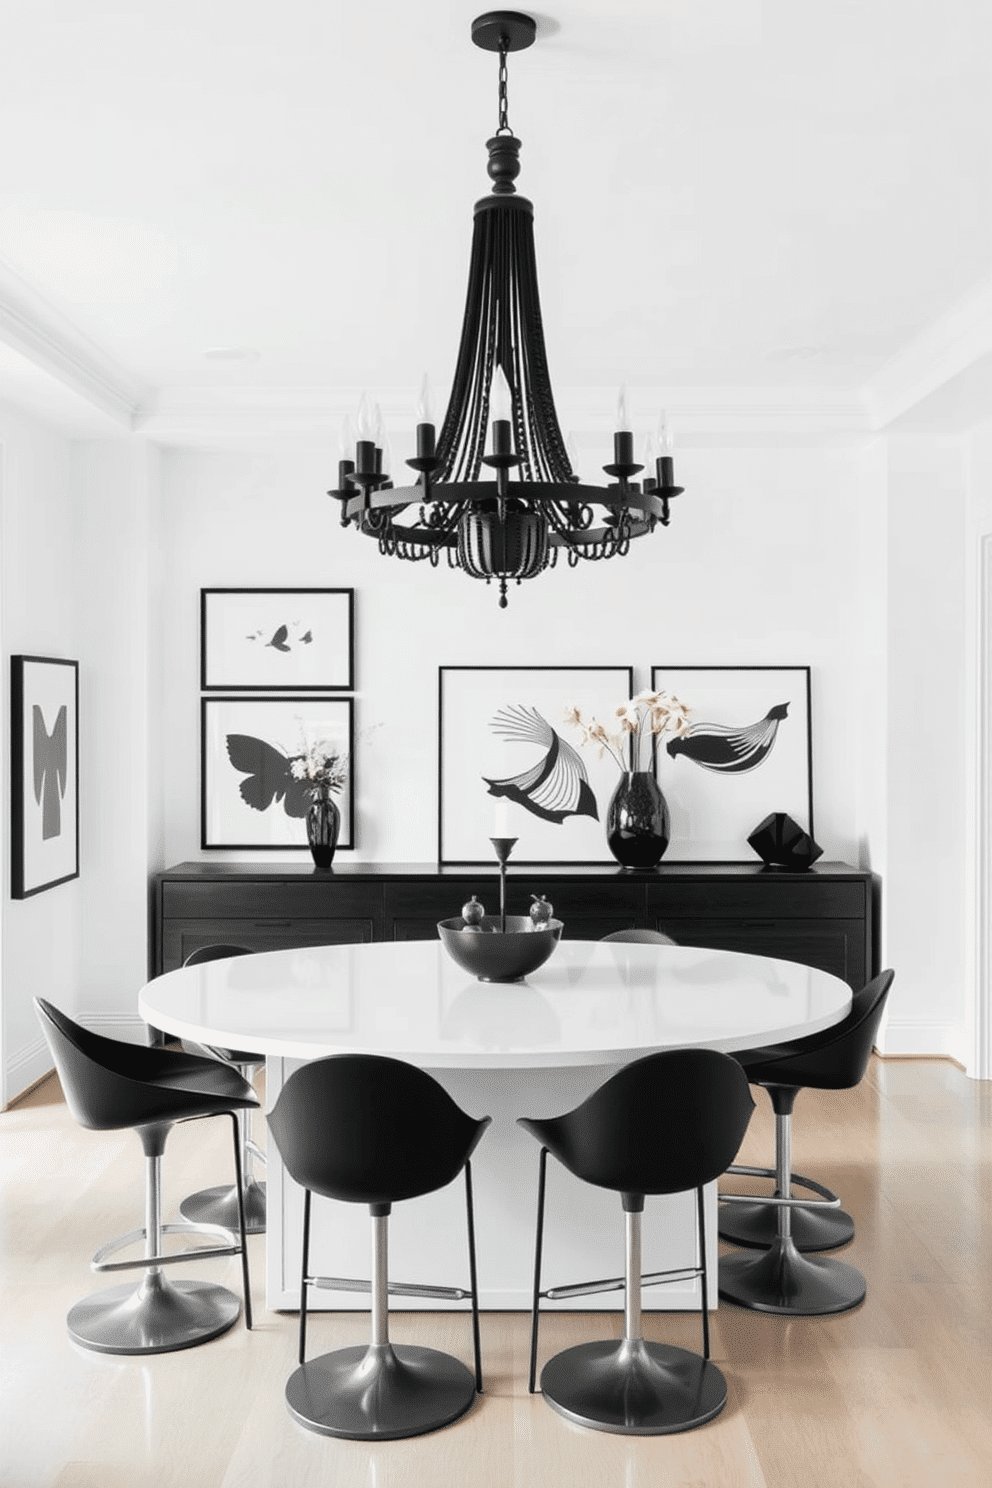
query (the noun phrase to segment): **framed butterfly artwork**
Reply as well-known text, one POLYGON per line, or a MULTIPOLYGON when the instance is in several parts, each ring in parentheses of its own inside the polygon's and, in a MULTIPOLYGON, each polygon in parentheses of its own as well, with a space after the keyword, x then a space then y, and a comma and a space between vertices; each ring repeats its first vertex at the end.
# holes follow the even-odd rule
POLYGON ((207 692, 250 692, 351 691, 354 686, 354 589, 279 588, 243 589, 201 589, 201 689, 207 692))
POLYGON ((283 698, 201 697, 201 847, 205 849, 308 850, 305 819, 310 800, 307 780, 301 777, 308 750, 336 756, 346 765, 344 782, 335 798, 342 817, 337 849, 352 849, 355 844, 354 799, 354 704, 352 698, 316 698, 299 695, 283 698))
POLYGON ((78 713, 79 670, 77 661, 22 655, 11 656, 11 896, 20 900, 79 877, 78 713))

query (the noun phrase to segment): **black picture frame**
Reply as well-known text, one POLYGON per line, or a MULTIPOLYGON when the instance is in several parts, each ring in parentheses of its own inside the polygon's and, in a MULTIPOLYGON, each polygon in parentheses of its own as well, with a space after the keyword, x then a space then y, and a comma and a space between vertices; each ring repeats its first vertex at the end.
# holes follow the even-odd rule
POLYGON ((593 748, 581 747, 579 733, 564 721, 565 707, 575 703, 584 714, 606 718, 633 694, 633 668, 629 666, 441 666, 438 670, 438 862, 442 865, 471 865, 495 861, 490 837, 516 837, 511 862, 518 866, 546 866, 569 863, 594 867, 613 862, 605 836, 606 807, 620 777, 616 765, 593 748), (488 787, 493 776, 506 778, 533 768, 549 750, 539 742, 520 738, 510 742, 493 734, 494 715, 507 705, 536 709, 543 723, 559 736, 559 760, 567 753, 573 776, 584 776, 598 813, 590 814, 588 799, 565 802, 582 810, 568 810, 561 822, 545 821, 524 806, 495 795, 488 787))
POLYGON ((20 654, 11 656, 11 896, 23 900, 79 877, 79 663, 73 660, 20 654))
POLYGON ((342 792, 334 797, 342 815, 337 850, 355 849, 355 811, 354 698, 301 695, 277 698, 235 695, 201 697, 201 848, 207 850, 308 851, 304 812, 309 803, 299 782, 290 782, 289 768, 294 756, 302 752, 304 736, 311 742, 322 737, 339 746, 349 759, 348 780, 342 792), (233 733, 248 738, 255 745, 254 770, 234 767, 227 738, 233 733), (256 798, 269 801, 263 808, 250 805, 242 788, 250 780, 256 782, 256 798))
POLYGON ((350 588, 200 588, 200 679, 202 692, 227 693, 242 691, 259 693, 344 692, 354 691, 354 624, 355 590, 350 588))
POLYGON ((690 707, 690 733, 686 741, 663 738, 655 752, 655 773, 671 812, 671 840, 665 861, 754 862, 757 858, 746 837, 772 812, 787 812, 813 838, 812 680, 809 665, 692 665, 652 666, 651 687, 675 694, 690 707), (702 722, 742 732, 745 742, 736 741, 737 759, 728 758, 726 770, 712 760, 708 767, 698 769, 691 752, 691 727, 702 722), (760 764, 741 770, 740 752, 753 747, 760 764), (784 704, 789 710, 777 724, 766 714, 784 704))

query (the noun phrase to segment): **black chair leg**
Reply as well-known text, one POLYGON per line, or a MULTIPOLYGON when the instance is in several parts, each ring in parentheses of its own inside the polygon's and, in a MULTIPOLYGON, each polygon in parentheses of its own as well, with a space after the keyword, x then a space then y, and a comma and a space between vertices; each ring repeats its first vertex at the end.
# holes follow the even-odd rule
POLYGON ((298 1361, 301 1366, 305 1363, 306 1331, 307 1325, 307 1292, 309 1268, 309 1254, 311 1207, 311 1190, 305 1188, 304 1195, 300 1297, 300 1319, 298 1361))
POLYGON ((248 1231, 245 1200, 245 1190, 241 1162, 241 1129, 237 1115, 232 1112, 231 1116, 233 1127, 235 1169, 244 1301, 244 1307, 246 1328, 250 1331, 253 1325, 247 1247, 247 1235, 248 1231))
POLYGON ((706 1257, 706 1232, 703 1188, 699 1187, 696 1191, 698 1262, 700 1268, 703 1342, 703 1356, 707 1361, 710 1357, 710 1341, 708 1311, 708 1285, 706 1257))
POLYGON ((529 1392, 534 1394, 536 1387, 536 1371, 538 1340, 541 1264, 542 1260, 546 1173, 548 1149, 542 1147, 540 1153, 533 1290, 529 1380, 529 1392))
POLYGON ((470 1160, 465 1164, 466 1207, 471 1290, 472 1296, 472 1315, 476 1389, 479 1394, 483 1392, 477 1268, 476 1260, 473 1193, 470 1160))

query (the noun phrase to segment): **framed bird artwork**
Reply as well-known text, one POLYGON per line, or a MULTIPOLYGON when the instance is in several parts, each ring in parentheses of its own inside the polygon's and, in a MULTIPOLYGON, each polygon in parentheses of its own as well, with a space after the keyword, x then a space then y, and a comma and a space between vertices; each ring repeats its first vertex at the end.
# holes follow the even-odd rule
POLYGON ((676 695, 691 708, 688 733, 662 741, 655 755, 655 773, 670 810, 672 832, 667 860, 722 861, 754 861, 747 837, 770 812, 786 812, 813 837, 811 710, 811 674, 809 666, 653 666, 651 686, 676 695))
POLYGON ((200 590, 201 687, 204 692, 250 691, 254 692, 351 691, 354 687, 354 589, 241 588, 200 590))
POLYGON ((78 737, 79 667, 76 661, 24 655, 11 656, 11 897, 24 899, 79 876, 79 752, 78 737))
POLYGON ((344 781, 335 799, 342 817, 337 849, 354 848, 354 707, 352 698, 315 698, 300 695, 286 698, 201 697, 201 848, 212 849, 308 850, 305 818, 311 799, 301 766, 309 750, 314 748, 341 761, 344 781))
POLYGON ((607 717, 631 695, 633 674, 631 667, 469 667, 439 667, 439 768, 438 859, 443 865, 493 862, 492 837, 514 837, 513 864, 600 863, 612 862, 604 835, 605 812, 616 783, 616 766, 593 750, 579 750, 575 731, 567 721, 570 707, 607 717))

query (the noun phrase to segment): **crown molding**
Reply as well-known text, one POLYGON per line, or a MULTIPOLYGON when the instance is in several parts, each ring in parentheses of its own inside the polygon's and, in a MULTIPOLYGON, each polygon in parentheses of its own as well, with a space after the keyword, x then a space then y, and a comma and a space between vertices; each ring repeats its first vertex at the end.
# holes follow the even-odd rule
POLYGON ((909 342, 867 381, 862 391, 873 427, 880 432, 992 355, 992 282, 991 278, 977 285, 945 314, 909 342))
POLYGON ((0 263, 0 340, 120 426, 132 428, 136 410, 148 395, 148 389, 127 373, 71 322, 40 296, 6 265, 0 263))
MULTIPOLYGON (((362 388, 219 389, 205 387, 185 390, 163 389, 156 399, 136 410, 133 430, 160 444, 228 447, 291 443, 297 448, 335 448, 344 419, 355 414, 362 388)), ((775 438, 789 442, 845 441, 870 437, 873 431, 863 400, 843 390, 763 388, 671 388, 630 386, 627 398, 638 426, 647 434, 663 406, 680 445, 775 438)), ((609 437, 615 426, 616 388, 556 388, 556 401, 563 430, 574 431, 580 446, 591 436, 609 437)), ((392 439, 413 442, 416 398, 409 387, 377 389, 375 395, 392 439)))
MULTIPOLYGON (((862 442, 923 415, 954 432, 986 401, 992 377, 992 281, 983 282, 887 362, 859 389, 806 386, 664 387, 630 386, 627 397, 638 425, 648 431, 662 407, 667 410, 677 442, 684 446, 785 443, 794 445, 862 442)), ((39 373, 123 430, 168 446, 335 449, 343 420, 357 408, 361 387, 236 388, 215 386, 151 388, 133 376, 0 261, 0 341, 36 369, 33 390, 26 375, 24 391, 30 402, 39 373)), ((591 436, 608 436, 614 427, 615 387, 557 387, 556 396, 561 426, 583 446, 591 436)), ((416 390, 405 386, 375 390, 389 434, 400 443, 413 433, 416 390)))

